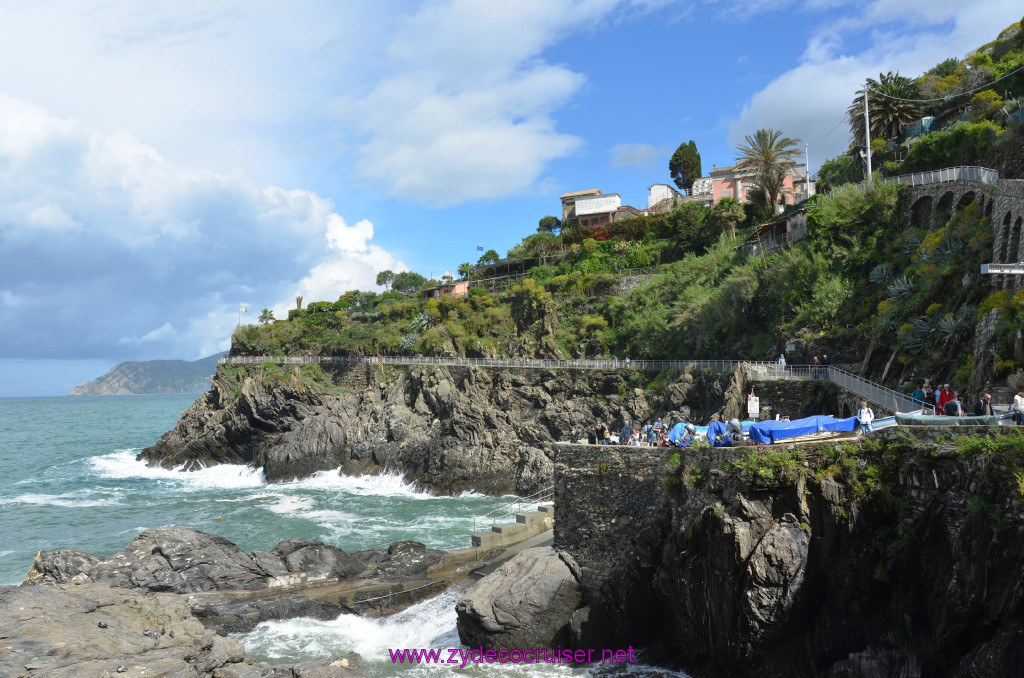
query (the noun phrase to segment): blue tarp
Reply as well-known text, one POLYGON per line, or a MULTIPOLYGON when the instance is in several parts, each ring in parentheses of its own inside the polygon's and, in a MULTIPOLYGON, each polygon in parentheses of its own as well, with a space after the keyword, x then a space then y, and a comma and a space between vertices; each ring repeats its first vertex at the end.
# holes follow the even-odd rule
POLYGON ((686 424, 685 422, 679 422, 671 428, 666 437, 669 442, 681 446, 688 446, 689 443, 678 444, 678 441, 686 436, 685 428, 686 424))
MULTIPOLYGON (((707 434, 708 439, 714 447, 719 447, 730 446, 732 443, 731 436, 726 438, 719 442, 716 442, 716 438, 720 435, 727 433, 727 422, 716 421, 711 423, 708 427, 707 434)), ((741 424, 743 432, 747 433, 755 422, 749 421, 743 421, 741 424)))
POLYGON ((760 443, 773 443, 786 439, 826 431, 839 431, 846 432, 853 431, 857 425, 856 417, 839 419, 829 416, 814 416, 787 422, 771 420, 764 420, 750 427, 749 435, 752 441, 760 443))

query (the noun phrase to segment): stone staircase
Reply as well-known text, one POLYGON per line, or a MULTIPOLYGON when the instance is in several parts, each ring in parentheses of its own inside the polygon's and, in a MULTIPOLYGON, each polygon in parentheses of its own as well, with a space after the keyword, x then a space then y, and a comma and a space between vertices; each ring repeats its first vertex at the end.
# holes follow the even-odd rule
POLYGON ((535 511, 515 514, 515 522, 496 524, 491 527, 490 531, 472 533, 471 538, 471 546, 479 550, 479 555, 511 546, 553 529, 554 517, 554 505, 542 505, 535 511))

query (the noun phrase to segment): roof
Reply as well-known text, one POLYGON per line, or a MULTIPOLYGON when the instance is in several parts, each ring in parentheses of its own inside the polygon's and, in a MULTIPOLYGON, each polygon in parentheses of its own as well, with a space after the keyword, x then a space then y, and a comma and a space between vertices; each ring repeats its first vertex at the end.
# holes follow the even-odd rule
POLYGON ((566 198, 576 197, 593 194, 602 195, 601 189, 589 189, 587 190, 568 192, 559 197, 563 199, 566 198))
POLYGON ((753 232, 744 239, 744 243, 750 241, 765 232, 787 221, 792 217, 799 213, 807 211, 809 198, 795 205, 792 205, 786 208, 783 213, 773 220, 762 224, 756 228, 753 232))

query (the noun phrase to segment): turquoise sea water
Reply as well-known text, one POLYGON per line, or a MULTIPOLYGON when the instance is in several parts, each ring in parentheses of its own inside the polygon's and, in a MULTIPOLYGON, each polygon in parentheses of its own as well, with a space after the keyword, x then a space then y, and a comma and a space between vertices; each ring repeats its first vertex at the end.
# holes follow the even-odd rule
MULTIPOLYGON (((186 395, 86 397, 0 398, 0 586, 21 583, 38 550, 72 549, 107 556, 125 548, 139 531, 159 525, 182 525, 222 535, 246 551, 270 549, 283 538, 312 538, 349 550, 386 546, 393 541, 412 538, 437 549, 467 547, 476 519, 511 500, 472 494, 442 498, 412 489, 396 476, 346 477, 327 471, 302 481, 267 485, 260 470, 225 464, 190 473, 144 466, 134 456, 169 430, 196 396, 186 395)), ((237 636, 253 656, 276 663, 299 661, 354 650, 364 655, 370 675, 451 671, 451 666, 394 667, 388 659, 388 649, 427 647, 459 647, 454 608, 462 590, 455 588, 394 616, 376 620, 343 615, 331 623, 300 619, 261 624, 254 632, 237 636)), ((500 670, 530 676, 590 673, 563 665, 546 667, 501 665, 500 670)), ((472 675, 488 675, 500 667, 486 664, 458 671, 472 675)))

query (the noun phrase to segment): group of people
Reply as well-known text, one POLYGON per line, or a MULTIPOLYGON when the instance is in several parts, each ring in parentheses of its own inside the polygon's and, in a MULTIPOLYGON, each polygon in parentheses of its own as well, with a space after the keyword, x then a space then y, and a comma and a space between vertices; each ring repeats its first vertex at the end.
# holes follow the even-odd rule
MULTIPOLYGON (((821 378, 825 379, 829 378, 829 370, 831 362, 827 354, 823 354, 821 358, 814 356, 810 364, 811 368, 811 379, 817 379, 821 378)), ((777 364, 782 371, 787 365, 787 361, 784 353, 779 356, 777 364)))
POLYGON ((649 419, 642 427, 634 428, 629 421, 624 422, 622 429, 616 433, 605 423, 600 421, 586 429, 587 444, 610 445, 657 446, 664 445, 669 428, 660 417, 653 421, 649 419))
MULTIPOLYGON (((911 398, 914 403, 926 409, 931 409, 938 415, 952 416, 979 415, 995 415, 991 402, 992 398, 990 393, 981 394, 969 410, 964 401, 962 394, 952 390, 950 384, 945 382, 939 390, 933 390, 930 379, 925 379, 922 385, 911 393, 911 398)), ((1019 397, 1021 401, 1020 407, 1013 407, 1012 410, 1024 409, 1024 395, 1019 394, 1015 399, 1015 405, 1019 397)))

